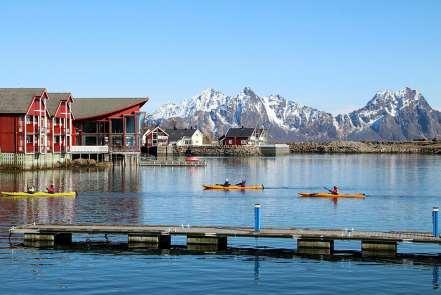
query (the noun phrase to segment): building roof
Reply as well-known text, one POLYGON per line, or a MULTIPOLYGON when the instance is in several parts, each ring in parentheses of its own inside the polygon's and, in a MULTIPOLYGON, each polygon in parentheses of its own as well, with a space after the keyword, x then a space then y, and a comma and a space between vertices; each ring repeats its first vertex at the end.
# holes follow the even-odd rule
POLYGON ((49 98, 47 102, 47 108, 51 116, 54 116, 60 103, 60 101, 66 100, 70 98, 68 97, 71 97, 71 93, 69 92, 65 92, 67 93, 48 93, 49 98))
POLYGON ((37 96, 39 97, 47 90, 44 88, 0 88, 0 113, 21 114, 27 113, 29 107, 32 101, 33 97, 37 96))
POLYGON ((246 128, 243 127, 239 128, 229 128, 225 136, 226 137, 241 137, 246 138, 251 137, 255 129, 256 128, 246 128))
POLYGON ((182 129, 177 129, 174 128, 170 129, 163 129, 169 136, 169 142, 175 142, 182 139, 184 137, 192 137, 193 135, 197 130, 197 129, 190 128, 189 130, 188 128, 182 129))
POLYGON ((138 105, 143 106, 148 100, 148 98, 76 98, 74 103, 72 105, 73 114, 76 119, 82 119, 91 118, 99 116, 113 113, 124 109, 138 105))
POLYGON ((154 127, 153 127, 145 129, 145 130, 144 134, 146 135, 151 133, 155 131, 156 130, 160 130, 162 132, 167 133, 163 130, 165 129, 163 129, 158 126, 154 127))

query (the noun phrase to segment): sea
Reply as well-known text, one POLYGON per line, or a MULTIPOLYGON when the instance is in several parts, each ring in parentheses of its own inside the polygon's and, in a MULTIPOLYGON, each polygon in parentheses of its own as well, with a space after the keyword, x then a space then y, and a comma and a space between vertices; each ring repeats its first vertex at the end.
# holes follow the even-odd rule
POLYGON ((206 158, 207 167, 153 167, 118 165, 112 167, 71 170, 52 170, 21 172, 0 172, 0 191, 23 191, 29 183, 42 190, 52 183, 61 190, 78 192, 77 198, 61 197, 20 198, 0 197, 0 294, 391 294, 440 293, 439 284, 440 246, 407 243, 398 245, 397 257, 366 257, 360 253, 360 241, 336 241, 334 255, 297 253, 295 239, 229 238, 227 251, 191 251, 186 249, 184 237, 172 237, 172 249, 160 250, 128 249, 125 236, 77 235, 71 247, 41 249, 24 247, 22 236, 9 236, 9 228, 26 223, 174 224, 187 227, 199 225, 254 226, 254 204, 261 204, 262 226, 277 228, 299 227, 306 228, 335 228, 352 230, 399 231, 432 231, 432 208, 441 205, 441 157, 434 155, 387 154, 363 155, 297 154, 278 157, 206 158), (361 192, 368 195, 365 199, 335 199, 299 198, 298 192, 318 192, 335 185, 343 192, 361 192), (202 184, 223 183, 227 177, 230 182, 245 180, 250 184, 264 184, 265 189, 260 191, 203 191, 202 184))

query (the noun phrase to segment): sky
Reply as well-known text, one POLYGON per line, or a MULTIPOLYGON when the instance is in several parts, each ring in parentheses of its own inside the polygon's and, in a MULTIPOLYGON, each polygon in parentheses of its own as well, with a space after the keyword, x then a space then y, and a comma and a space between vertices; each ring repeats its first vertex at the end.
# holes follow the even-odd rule
POLYGON ((205 88, 214 88, 228 95, 238 94, 246 85, 260 95, 279 94, 300 103, 333 113, 347 112, 363 106, 379 90, 387 89, 398 90, 407 86, 421 91, 432 106, 441 110, 441 1, 356 1, 262 1, 258 0, 188 1, 7 1, 1 1, 0 87, 46 87, 50 92, 71 91, 75 97, 151 97, 146 110, 150 111, 167 102, 178 102, 198 94, 205 88))

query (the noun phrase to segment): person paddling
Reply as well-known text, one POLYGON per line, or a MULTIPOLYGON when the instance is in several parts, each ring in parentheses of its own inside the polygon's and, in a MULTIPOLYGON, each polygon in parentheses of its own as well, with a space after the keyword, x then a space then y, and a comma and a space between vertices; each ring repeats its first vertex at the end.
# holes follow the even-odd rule
POLYGON ((229 178, 225 179, 225 181, 223 185, 223 186, 227 187, 231 185, 230 184, 228 179, 229 178))
POLYGON ((52 184, 47 188, 47 192, 51 194, 54 194, 55 192, 55 188, 53 184, 52 184))
POLYGON ((330 190, 329 190, 331 194, 336 195, 338 195, 339 194, 338 189, 338 187, 336 186, 332 186, 334 187, 330 190))
POLYGON ((32 184, 28 186, 27 189, 27 193, 31 194, 35 193, 35 188, 32 184))
POLYGON ((244 187, 246 183, 246 180, 243 179, 243 180, 235 185, 239 186, 244 187))

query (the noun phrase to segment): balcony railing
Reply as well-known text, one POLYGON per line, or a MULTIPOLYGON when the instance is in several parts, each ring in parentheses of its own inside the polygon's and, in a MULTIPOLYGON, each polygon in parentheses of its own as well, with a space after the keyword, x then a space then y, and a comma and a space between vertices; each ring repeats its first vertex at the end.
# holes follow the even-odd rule
POLYGON ((77 153, 75 154, 84 153, 90 153, 88 154, 94 153, 99 154, 104 153, 108 153, 109 151, 109 147, 107 146, 85 146, 73 145, 75 146, 71 146, 71 153, 77 153))

